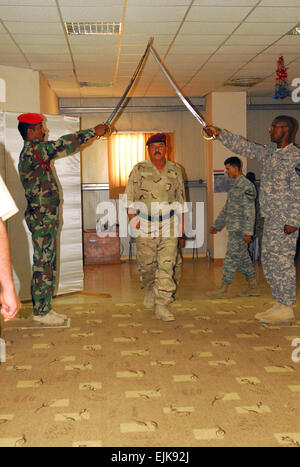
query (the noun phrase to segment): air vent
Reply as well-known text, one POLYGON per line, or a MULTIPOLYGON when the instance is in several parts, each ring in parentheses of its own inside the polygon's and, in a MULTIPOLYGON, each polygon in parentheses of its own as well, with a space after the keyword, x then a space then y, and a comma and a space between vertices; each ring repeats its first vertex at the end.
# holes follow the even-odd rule
POLYGON ((95 23, 73 22, 66 22, 65 27, 68 35, 119 35, 121 31, 121 23, 113 22, 99 22, 95 23))
POLYGON ((109 87, 113 85, 113 82, 80 82, 80 87, 109 87))
POLYGON ((224 86, 243 87, 251 87, 257 84, 263 80, 265 78, 259 77, 235 77, 237 78, 232 78, 232 79, 224 83, 224 86))
POLYGON ((287 35, 300 35, 300 22, 299 24, 290 31, 289 31, 287 35))

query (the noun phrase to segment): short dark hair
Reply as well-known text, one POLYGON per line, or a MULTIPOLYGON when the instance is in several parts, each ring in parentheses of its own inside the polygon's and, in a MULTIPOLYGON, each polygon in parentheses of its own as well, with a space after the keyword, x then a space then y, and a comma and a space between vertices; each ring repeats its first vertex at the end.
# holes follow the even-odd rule
POLYGON ((275 117, 274 121, 275 120, 286 123, 287 127, 289 128, 289 132, 293 140, 294 140, 295 137, 298 130, 298 124, 297 120, 293 117, 284 115, 280 115, 280 116, 275 117))
POLYGON ((238 167, 239 171, 240 169, 241 171, 242 163, 241 159, 235 156, 233 156, 228 158, 227 158, 224 163, 225 167, 228 164, 234 167, 238 167))
POLYGON ((35 130, 36 124, 30 124, 23 122, 19 122, 18 127, 18 129, 24 141, 25 140, 27 139, 27 133, 28 129, 30 129, 35 130))

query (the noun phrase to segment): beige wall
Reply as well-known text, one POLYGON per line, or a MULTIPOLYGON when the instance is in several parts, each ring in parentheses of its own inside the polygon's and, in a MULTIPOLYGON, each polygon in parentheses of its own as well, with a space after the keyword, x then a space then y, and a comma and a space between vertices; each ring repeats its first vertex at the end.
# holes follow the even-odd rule
POLYGON ((0 110, 11 112, 40 112, 40 91, 39 74, 38 72, 22 68, 4 66, 0 65, 0 78, 4 79, 6 83, 6 102, 0 102, 0 110))
MULTIPOLYGON (((201 136, 199 124, 189 111, 175 111, 173 112, 141 112, 135 113, 127 112, 122 114, 115 124, 118 131, 157 131, 174 132, 175 136, 174 140, 175 148, 175 159, 184 169, 189 180, 205 179, 204 143, 201 136)), ((93 145, 83 150, 82 165, 83 183, 108 183, 108 168, 107 153, 105 145, 94 143, 93 145)), ((103 114, 89 114, 82 116, 82 128, 90 128, 101 122, 104 122, 109 115, 103 114)))
MULTIPOLYGON (((207 96, 206 101, 206 118, 208 122, 212 122, 215 125, 246 137, 246 127, 247 111, 246 92, 214 92, 207 96)), ((226 201, 227 193, 214 193, 213 188, 213 170, 224 169, 224 160, 234 154, 217 141, 215 142, 206 142, 206 179, 208 180, 207 201, 207 209, 208 227, 212 224, 214 219, 218 216, 226 201)), ((208 247, 213 258, 224 258, 226 250, 227 238, 227 233, 225 228, 221 232, 216 235, 208 235, 208 247)), ((247 160, 242 157, 244 170, 246 172, 247 160)))
POLYGON ((51 88, 47 80, 43 74, 39 73, 40 96, 40 113, 44 114, 53 115, 59 115, 58 99, 55 93, 51 88))

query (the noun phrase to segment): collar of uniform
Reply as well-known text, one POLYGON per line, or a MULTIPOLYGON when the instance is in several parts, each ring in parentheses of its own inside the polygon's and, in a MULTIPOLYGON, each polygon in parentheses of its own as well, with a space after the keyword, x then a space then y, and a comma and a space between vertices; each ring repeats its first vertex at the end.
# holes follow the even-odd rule
POLYGON ((233 186, 239 185, 240 183, 240 181, 241 183, 244 177, 245 179, 245 177, 243 174, 239 176, 234 180, 233 186))
POLYGON ((26 141, 24 143, 25 146, 31 146, 32 144, 36 145, 41 143, 41 141, 37 139, 36 140, 26 141))
POLYGON ((150 167, 157 171, 159 174, 163 173, 169 169, 171 165, 170 160, 169 162, 166 158, 166 162, 164 167, 161 171, 154 165, 149 157, 146 161, 146 162, 149 166, 150 167))
POLYGON ((291 143, 289 144, 283 148, 277 148, 275 152, 285 152, 290 149, 293 145, 293 143, 291 143))

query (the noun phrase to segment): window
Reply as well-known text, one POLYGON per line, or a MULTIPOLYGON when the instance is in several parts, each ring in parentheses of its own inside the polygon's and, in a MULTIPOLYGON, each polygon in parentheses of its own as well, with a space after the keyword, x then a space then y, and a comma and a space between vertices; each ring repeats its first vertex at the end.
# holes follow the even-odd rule
MULTIPOLYGON (((135 133, 125 132, 123 133, 117 133, 110 136, 108 146, 108 158, 110 198, 115 199, 119 197, 119 194, 124 193, 129 175, 134 165, 148 158, 148 153, 146 143, 148 139, 155 132, 141 133, 135 133)), ((174 159, 174 133, 165 133, 167 136, 167 146, 168 148, 167 159, 173 161, 174 159)))

